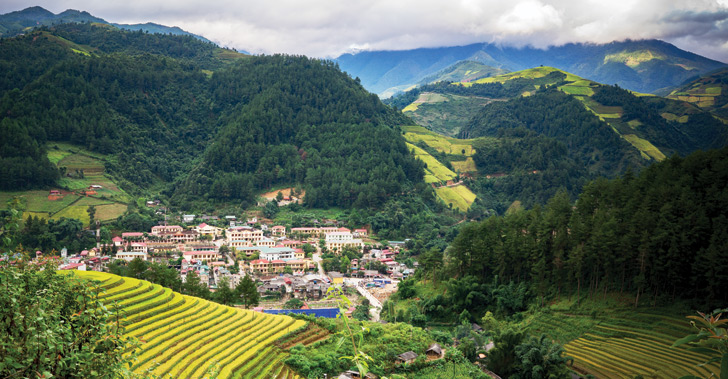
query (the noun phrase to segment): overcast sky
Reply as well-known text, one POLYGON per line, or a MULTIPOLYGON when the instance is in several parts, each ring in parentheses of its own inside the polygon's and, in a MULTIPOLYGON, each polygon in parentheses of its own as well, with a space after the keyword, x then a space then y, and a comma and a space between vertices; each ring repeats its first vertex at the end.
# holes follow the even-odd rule
POLYGON ((510 45, 543 47, 571 42, 609 42, 613 40, 655 38, 670 42, 683 49, 728 63, 728 0, 405 0, 123 0, 40 0, 33 2, 18 0, 1 0, 0 13, 6 13, 36 5, 57 13, 69 8, 87 11, 110 22, 123 23, 141 23, 150 22, 179 27, 190 32, 201 35, 221 45, 256 53, 286 53, 322 57, 333 57, 357 49, 391 50, 460 45, 478 42, 497 42, 510 45))

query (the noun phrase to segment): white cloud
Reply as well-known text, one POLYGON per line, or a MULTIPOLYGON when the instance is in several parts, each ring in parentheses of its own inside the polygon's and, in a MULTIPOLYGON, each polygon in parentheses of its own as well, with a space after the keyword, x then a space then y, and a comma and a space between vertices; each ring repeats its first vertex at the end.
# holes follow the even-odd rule
POLYGON ((126 23, 153 22, 182 28, 210 39, 222 45, 259 53, 283 52, 316 56, 333 56, 358 48, 383 49, 408 49, 420 47, 448 46, 479 42, 495 42, 518 45, 530 44, 539 47, 570 42, 606 42, 625 39, 656 38, 675 43, 678 47, 728 62, 728 21, 725 16, 728 11, 728 0, 518 0, 506 2, 498 0, 312 0, 210 0, 203 2, 188 0, 115 0, 103 1, 81 0, 39 0, 31 5, 25 0, 4 0, 0 6, 0 14, 38 4, 56 13, 69 8, 84 10, 112 22, 126 23))

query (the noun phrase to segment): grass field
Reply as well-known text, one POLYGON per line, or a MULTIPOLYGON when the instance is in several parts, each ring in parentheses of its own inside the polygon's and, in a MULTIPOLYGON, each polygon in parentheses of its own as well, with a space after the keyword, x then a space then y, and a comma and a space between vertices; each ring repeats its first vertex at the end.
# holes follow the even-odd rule
POLYGON ((574 368, 585 374, 592 374, 599 378, 632 378, 640 374, 645 378, 672 378, 688 375, 696 375, 706 378, 719 372, 718 364, 713 364, 702 367, 698 366, 710 358, 707 356, 689 351, 684 347, 674 348, 670 347, 677 339, 694 332, 683 315, 673 315, 675 311, 670 309, 635 309, 625 306, 610 296, 602 304, 585 306, 592 311, 579 312, 574 310, 573 303, 567 300, 552 305, 549 312, 535 315, 529 321, 529 327, 533 332, 546 334, 563 344, 567 355, 574 358, 574 368))
POLYGON ((446 204, 458 209, 463 212, 467 211, 475 200, 476 196, 470 189, 463 185, 460 185, 452 187, 440 187, 435 189, 437 194, 446 204))
MULTIPOLYGON (((286 316, 271 315, 224 306, 201 299, 183 295, 145 281, 97 272, 74 272, 79 276, 101 282, 108 290, 100 295, 106 306, 113 310, 120 310, 125 316, 121 322, 126 330, 126 336, 140 340, 132 370, 141 375, 153 374, 162 377, 187 378, 203 378, 211 366, 216 365, 219 378, 269 378, 299 378, 295 373, 282 363, 288 352, 276 346, 275 342, 286 335, 289 340, 296 338, 296 332, 303 334, 307 322, 286 316)), ((306 338, 312 341, 322 338, 317 334, 309 334, 306 338)))

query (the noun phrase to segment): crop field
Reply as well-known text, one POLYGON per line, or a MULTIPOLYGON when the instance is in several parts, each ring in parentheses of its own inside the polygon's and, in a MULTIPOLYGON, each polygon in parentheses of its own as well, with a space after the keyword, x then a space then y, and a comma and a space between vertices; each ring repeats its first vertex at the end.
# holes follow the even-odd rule
POLYGON ((424 162, 428 166, 425 168, 426 182, 431 183, 427 181, 427 175, 436 180, 434 182, 453 180, 456 175, 455 173, 446 167, 436 159, 424 150, 412 144, 407 143, 407 146, 410 151, 414 151, 414 156, 424 162))
POLYGON ((666 112, 661 114, 662 117, 669 121, 676 121, 680 123, 685 123, 688 121, 689 117, 688 115, 678 116, 672 113, 668 113, 666 112))
POLYGON ((633 134, 627 134, 622 136, 622 137, 640 151, 641 154, 647 159, 653 159, 657 161, 663 161, 666 157, 660 150, 648 141, 640 138, 633 134))
POLYGON ((424 142, 429 146, 440 152, 456 155, 472 156, 475 152, 475 151, 472 145, 474 140, 472 139, 460 139, 448 137, 436 133, 419 126, 406 126, 402 128, 405 130, 405 139, 409 142, 413 144, 420 142, 424 142))
POLYGON ((451 163, 454 169, 459 172, 463 173, 470 172, 476 172, 477 168, 475 163, 472 157, 468 157, 466 160, 462 161, 451 161, 451 163))
POLYGON ((691 351, 684 347, 670 347, 676 340, 694 332, 685 318, 666 316, 654 310, 648 312, 619 312, 603 317, 556 312, 537 316, 530 325, 533 330, 547 334, 564 344, 566 355, 574 358, 573 368, 584 374, 591 374, 599 378, 632 378, 640 375, 645 378, 672 378, 693 375, 706 378, 721 371, 717 363, 700 367, 711 357, 691 351))
POLYGON ((446 205, 452 205, 452 207, 464 212, 466 212, 475 200, 476 196, 470 189, 463 185, 460 185, 452 187, 440 187, 435 189, 438 196, 444 201, 446 205))
POLYGON ((419 105, 425 103, 433 103, 444 102, 448 100, 445 96, 435 93, 426 92, 421 94, 420 95, 417 100, 412 103, 403 109, 402 112, 411 112, 416 111, 419 105))
POLYGON ((307 322, 286 316, 272 315, 224 306, 205 300, 180 294, 146 281, 103 273, 102 272, 74 272, 81 277, 99 281, 103 291, 99 296, 109 309, 122 315, 121 323, 128 337, 137 339, 140 343, 136 351, 128 353, 135 356, 131 369, 142 376, 148 374, 172 378, 202 378, 212 367, 218 371, 218 378, 300 378, 297 374, 288 368, 283 362, 287 355, 288 343, 275 343, 282 338, 291 343, 310 343, 329 336, 325 331, 307 328, 307 322))

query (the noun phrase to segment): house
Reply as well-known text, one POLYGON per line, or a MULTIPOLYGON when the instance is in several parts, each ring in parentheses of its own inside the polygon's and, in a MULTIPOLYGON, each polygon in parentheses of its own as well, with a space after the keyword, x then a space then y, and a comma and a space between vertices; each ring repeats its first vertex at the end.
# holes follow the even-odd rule
POLYGON ((144 233, 138 232, 125 232, 124 234, 123 232, 121 237, 125 240, 143 240, 144 238, 144 233))
POLYGON ((222 229, 205 223, 201 223, 195 227, 195 231, 201 236, 210 236, 214 239, 222 235, 222 229))
POLYGON ((271 235, 277 237, 285 237, 286 235, 286 230, 285 226, 278 225, 271 227, 271 235))
POLYGON ((325 244, 326 248, 330 251, 336 251, 341 252, 344 248, 349 247, 356 248, 354 249, 362 250, 364 245, 362 239, 354 239, 352 234, 349 232, 338 231, 326 233, 325 238, 325 244))
POLYGON ((263 232, 254 228, 246 226, 239 226, 235 227, 231 227, 226 230, 226 237, 229 244, 233 241, 247 241, 251 243, 257 243, 263 239, 263 232))
POLYGON ((194 221, 196 215, 192 214, 187 214, 183 215, 183 222, 188 223, 190 223, 194 221))
POLYGON ((183 258, 189 261, 197 260, 207 262, 211 261, 215 261, 219 259, 219 254, 214 251, 184 251, 183 254, 183 258))
POLYGON ((117 236, 112 238, 112 241, 115 247, 121 247, 124 241, 122 237, 117 236))
POLYGON ((137 258, 139 258, 142 260, 146 261, 148 260, 148 256, 146 252, 140 251, 126 251, 122 252, 119 252, 116 254, 116 258, 128 261, 131 261, 137 258))
POLYGON ((433 343, 426 351, 426 355, 429 361, 430 360, 439 359, 443 357, 443 353, 442 349, 440 345, 436 343, 433 343))
POLYGON ((156 236, 160 236, 166 234, 172 234, 183 231, 183 227, 178 225, 156 225, 151 228, 151 234, 156 236))
POLYGON ((269 283, 267 283, 257 287, 257 292, 262 296, 269 292, 280 292, 281 290, 281 286, 277 284, 269 283))
POLYGON ((265 259, 257 259, 250 262, 249 265, 252 271, 258 272, 262 274, 268 274, 270 265, 269 261, 265 259))
POLYGON ((369 236, 368 235, 368 233, 367 229, 355 229, 353 233, 354 237, 360 237, 360 238, 369 236))
POLYGON ((408 351, 397 356, 396 363, 401 364, 412 364, 418 356, 417 354, 412 351, 408 351))
POLYGON ((265 247, 271 247, 271 248, 275 246, 275 241, 274 241, 271 239, 264 237, 257 241, 256 246, 265 247))

